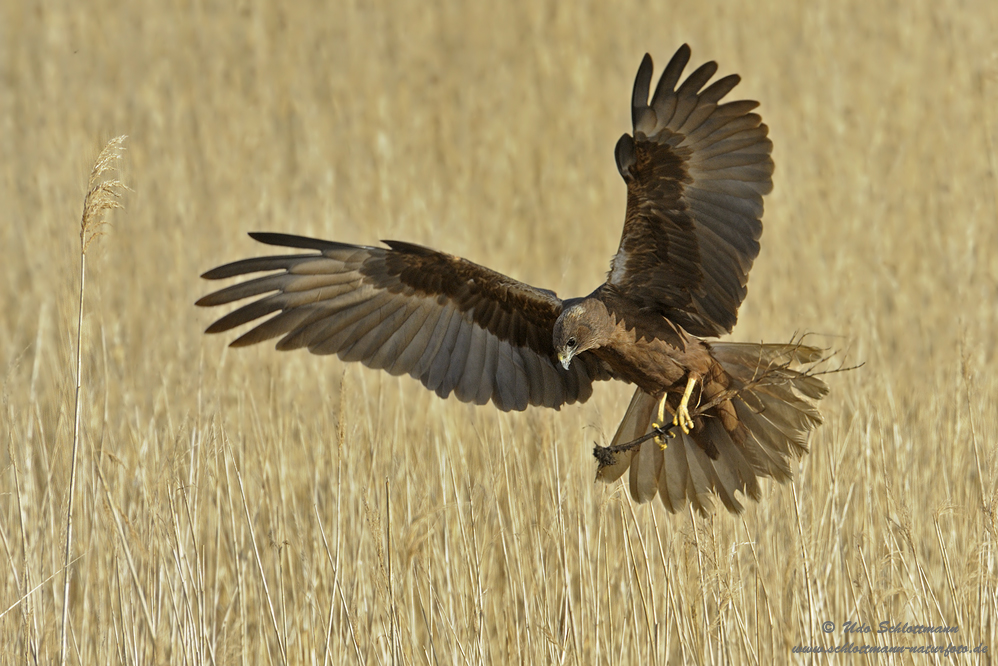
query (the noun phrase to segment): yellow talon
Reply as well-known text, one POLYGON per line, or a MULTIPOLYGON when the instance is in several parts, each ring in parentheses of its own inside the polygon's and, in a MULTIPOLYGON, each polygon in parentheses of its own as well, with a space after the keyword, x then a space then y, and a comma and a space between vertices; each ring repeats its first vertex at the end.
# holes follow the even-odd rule
MULTIPOLYGON (((666 429, 667 421, 665 411, 667 407, 667 399, 668 395, 666 392, 659 401, 657 412, 657 419, 652 422, 653 429, 666 429)), ((667 448, 667 441, 665 437, 658 435, 655 438, 661 449, 667 448)), ((675 434, 668 432, 668 438, 674 438, 675 434)))
POLYGON ((688 434, 694 427, 694 423, 690 415, 688 407, 689 401, 696 383, 696 378, 691 375, 688 380, 688 382, 682 398, 673 418, 673 425, 677 425, 683 430, 684 434, 688 434))

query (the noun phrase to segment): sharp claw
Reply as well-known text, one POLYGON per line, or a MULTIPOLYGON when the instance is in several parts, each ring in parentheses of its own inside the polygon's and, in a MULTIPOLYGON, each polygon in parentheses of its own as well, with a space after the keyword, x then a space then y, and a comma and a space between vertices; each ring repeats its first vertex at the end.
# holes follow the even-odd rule
POLYGON ((694 428, 694 423, 689 412, 688 407, 689 400, 696 383, 696 379, 691 375, 688 380, 687 385, 679 405, 675 412, 673 421, 673 425, 678 425, 682 430, 687 435, 694 428))
POLYGON ((673 439, 677 436, 671 430, 672 427, 660 422, 652 421, 652 430, 656 432, 655 440, 659 445, 662 450, 666 449, 668 445, 667 439, 673 439))
POLYGON ((685 404, 681 404, 674 417, 673 422, 673 426, 679 426, 686 435, 693 429, 694 424, 690 415, 687 407, 685 404))

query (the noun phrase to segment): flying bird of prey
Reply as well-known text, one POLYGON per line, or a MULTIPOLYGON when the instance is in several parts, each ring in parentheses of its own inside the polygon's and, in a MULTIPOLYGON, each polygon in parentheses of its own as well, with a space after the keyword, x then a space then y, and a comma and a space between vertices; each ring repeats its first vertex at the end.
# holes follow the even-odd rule
POLYGON ((464 259, 407 242, 383 241, 387 247, 368 247, 274 233, 249 234, 264 244, 293 248, 300 253, 245 259, 210 270, 201 277, 212 280, 257 273, 268 274, 210 293, 196 305, 216 306, 261 296, 215 321, 205 332, 219 333, 276 313, 230 343, 238 347, 278 338, 277 350, 305 348, 315 354, 332 354, 398 375, 407 373, 441 396, 518 411, 532 405, 554 408, 589 399, 594 381, 616 379, 635 384, 635 393, 597 474, 609 482, 629 471, 629 489, 636 501, 650 501, 657 493, 668 510, 679 511, 690 501, 700 511, 710 508, 712 491, 730 511, 742 510, 734 492, 759 499, 759 477, 790 478, 790 459, 805 454, 808 433, 822 421, 815 404, 828 390, 808 369, 820 356, 819 350, 797 344, 757 344, 704 341, 732 331, 759 245, 764 195, 772 191, 772 145, 753 101, 720 102, 741 79, 731 74, 706 85, 718 69, 714 61, 702 65, 679 83, 691 50, 684 44, 670 60, 650 97, 653 67, 647 54, 638 69, 631 102, 633 134, 621 136, 614 155, 628 192, 623 232, 605 283, 586 297, 562 300, 549 290, 533 287, 464 259))

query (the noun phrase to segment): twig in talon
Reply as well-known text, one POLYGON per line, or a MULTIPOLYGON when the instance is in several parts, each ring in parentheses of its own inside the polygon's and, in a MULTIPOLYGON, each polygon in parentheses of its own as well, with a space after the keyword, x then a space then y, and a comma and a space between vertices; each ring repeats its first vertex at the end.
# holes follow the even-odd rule
POLYGON ((598 463, 598 470, 616 463, 615 454, 635 449, 648 440, 657 437, 670 438, 674 438, 675 434, 672 431, 675 425, 669 425, 668 427, 654 426, 650 432, 643 436, 626 443, 607 447, 601 446, 594 442, 594 447, 593 454, 598 463))

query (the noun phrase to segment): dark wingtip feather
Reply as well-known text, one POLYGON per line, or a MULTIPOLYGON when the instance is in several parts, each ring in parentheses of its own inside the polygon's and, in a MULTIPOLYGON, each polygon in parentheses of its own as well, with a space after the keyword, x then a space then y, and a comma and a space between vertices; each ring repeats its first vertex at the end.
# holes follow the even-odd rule
POLYGON ((200 277, 204 279, 213 280, 218 280, 245 274, 248 272, 252 272, 249 268, 252 262, 258 261, 255 259, 241 260, 222 265, 205 272, 200 277))
POLYGON ((323 250, 342 245, 337 243, 313 238, 289 234, 270 232, 249 232, 248 234, 252 239, 265 244, 276 246, 304 249, 323 250))
POLYGON ((632 125, 636 126, 638 121, 640 112, 648 106, 648 99, 651 81, 653 73, 653 63, 650 54, 646 53, 640 65, 635 78, 632 94, 632 125))
POLYGON ((691 48, 688 43, 683 43, 677 50, 670 61, 667 69, 674 64, 681 62, 683 67, 687 64, 691 56, 691 48))
POLYGON ((248 320, 243 320, 232 316, 232 312, 230 314, 217 320, 205 329, 205 334, 216 334, 228 331, 246 322, 248 320))
POLYGON ((216 280, 258 272, 286 269, 296 260, 315 258, 317 255, 307 254, 309 255, 288 255, 255 257, 232 262, 212 269, 202 274, 203 279, 216 280))
POLYGON ((250 346, 260 341, 257 336, 253 335, 257 329, 252 329, 252 330, 230 342, 228 346, 232 348, 240 348, 250 346))
POLYGON ((730 74, 718 80, 712 84, 700 94, 700 99, 714 102, 715 103, 721 99, 736 86, 740 83, 741 77, 737 74, 730 74))
MULTIPOLYGON (((226 267, 217 267, 201 274, 200 277, 204 279, 212 280, 221 279, 228 276, 222 273, 222 269, 226 267)), ((205 299, 201 299, 195 304, 200 305, 204 305, 200 302, 205 299)))
POLYGON ((691 49, 688 44, 683 44, 676 52, 666 66, 656 88, 655 95, 655 99, 667 91, 670 92, 674 91, 683 71, 691 58, 691 49))
POLYGON ((436 251, 421 245, 405 241, 389 240, 382 239, 381 242, 396 252, 401 252, 425 256, 440 254, 436 251))
POLYGON ((681 85, 676 93, 681 95, 688 94, 697 94, 701 89, 714 75, 718 69, 718 64, 714 61, 708 61, 693 71, 681 85))

